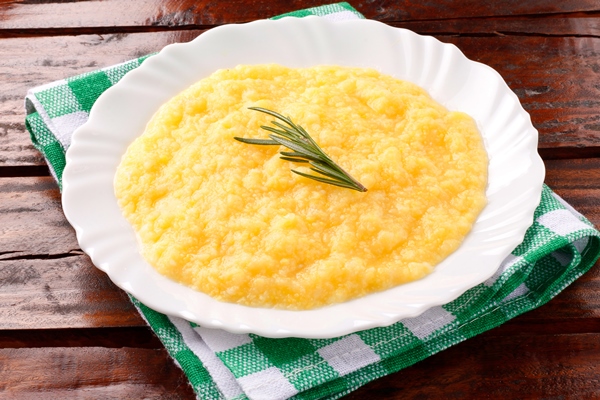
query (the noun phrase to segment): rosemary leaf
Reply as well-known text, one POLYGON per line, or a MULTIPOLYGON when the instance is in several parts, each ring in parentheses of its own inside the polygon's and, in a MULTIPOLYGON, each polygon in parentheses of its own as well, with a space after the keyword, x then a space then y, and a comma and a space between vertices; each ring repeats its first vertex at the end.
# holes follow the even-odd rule
POLYGON ((249 144, 262 145, 279 145, 281 144, 273 140, 267 139, 255 139, 245 138, 235 137, 233 138, 241 142, 249 144))
POLYGON ((342 173, 325 165, 320 165, 312 161, 309 162, 312 167, 311 169, 313 170, 324 175, 331 176, 343 181, 350 183, 352 183, 353 182, 349 179, 342 173))
POLYGON ((280 158, 283 160, 300 163, 309 163, 309 161, 304 159, 281 156, 280 158))
POLYGON ((281 156, 300 158, 304 158, 307 160, 318 162, 320 161, 319 158, 296 152, 290 152, 280 151, 281 156))
POLYGON ((347 184, 344 182, 339 181, 332 179, 323 178, 318 176, 313 175, 304 173, 300 171, 291 169, 291 173, 292 172, 305 177, 321 182, 331 184, 336 186, 343 187, 356 190, 353 185, 347 184))
POLYGON ((301 135, 296 131, 276 121, 272 121, 272 123, 280 128, 289 134, 289 137, 300 138, 298 137, 303 137, 305 136, 301 135))
POLYGON ((321 155, 313 151, 309 146, 304 143, 300 142, 295 142, 281 137, 277 137, 273 135, 268 136, 273 140, 290 149, 300 153, 309 155, 313 157, 320 158, 321 155))

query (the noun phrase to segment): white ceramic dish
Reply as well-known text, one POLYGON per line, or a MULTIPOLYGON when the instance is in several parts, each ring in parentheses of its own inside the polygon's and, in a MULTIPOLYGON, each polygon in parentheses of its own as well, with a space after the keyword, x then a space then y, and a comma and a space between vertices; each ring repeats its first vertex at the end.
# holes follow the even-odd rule
POLYGON ((403 318, 416 316, 433 306, 448 302, 492 276, 502 261, 523 238, 540 198, 545 168, 537 152, 537 132, 516 97, 497 72, 485 65, 468 60, 455 46, 402 29, 393 28, 379 22, 364 20, 332 22, 316 17, 299 19, 263 20, 241 25, 229 25, 210 30, 189 43, 170 45, 131 72, 99 98, 91 111, 89 121, 75 132, 67 156, 67 164, 63 177, 63 203, 66 216, 75 229, 81 247, 116 284, 155 310, 192 321, 206 327, 219 328, 238 333, 249 332, 271 337, 293 336, 315 338, 333 337, 372 327, 389 325, 403 318), (474 117, 481 129, 490 159, 487 195, 489 202, 461 247, 424 279, 348 302, 310 311, 288 311, 248 307, 220 302, 159 275, 139 254, 134 231, 122 215, 113 192, 113 177, 125 149, 144 129, 147 122, 160 105, 193 83, 218 69, 244 64, 258 64, 277 63, 293 67, 329 64, 375 68, 384 73, 416 83, 428 90, 433 97, 450 109, 464 111, 474 117))

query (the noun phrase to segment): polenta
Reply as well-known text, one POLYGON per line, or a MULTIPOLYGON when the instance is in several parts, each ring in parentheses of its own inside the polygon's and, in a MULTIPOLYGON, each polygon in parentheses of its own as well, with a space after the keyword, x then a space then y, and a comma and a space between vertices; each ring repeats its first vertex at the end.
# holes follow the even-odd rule
POLYGON ((159 273, 221 301, 251 306, 303 310, 346 301, 424 277, 460 245, 486 203, 487 157, 483 140, 473 119, 464 113, 447 111, 421 88, 370 69, 329 66, 290 68, 277 65, 247 65, 215 72, 168 101, 154 115, 143 134, 128 147, 115 176, 115 191, 121 208, 138 235, 143 256, 159 273), (280 159, 279 146, 256 146, 238 142, 233 137, 268 137, 260 125, 270 125, 273 117, 247 109, 254 106, 272 110, 289 117, 304 128, 335 162, 369 189, 364 193, 324 184, 289 172, 300 165, 280 159))

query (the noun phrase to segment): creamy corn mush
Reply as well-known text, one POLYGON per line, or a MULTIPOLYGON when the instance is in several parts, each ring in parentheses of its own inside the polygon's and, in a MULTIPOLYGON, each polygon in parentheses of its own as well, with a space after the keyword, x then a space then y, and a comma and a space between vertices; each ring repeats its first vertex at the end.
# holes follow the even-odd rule
POLYGON ((148 124, 145 132, 130 145, 117 171, 115 185, 119 205, 139 236, 143 257, 162 274, 222 301, 252 306, 304 310, 342 302, 424 277, 461 244, 486 202, 485 192, 488 161, 482 138, 472 118, 460 112, 449 112, 418 86, 382 74, 374 70, 332 66, 292 69, 276 65, 253 65, 219 71, 198 82, 163 105, 148 124), (290 173, 291 168, 302 169, 302 165, 279 159, 280 146, 259 146, 238 142, 232 137, 267 138, 268 133, 259 126, 269 124, 275 118, 247 108, 257 106, 279 112, 305 128, 327 154, 369 190, 363 193, 322 183, 290 173))

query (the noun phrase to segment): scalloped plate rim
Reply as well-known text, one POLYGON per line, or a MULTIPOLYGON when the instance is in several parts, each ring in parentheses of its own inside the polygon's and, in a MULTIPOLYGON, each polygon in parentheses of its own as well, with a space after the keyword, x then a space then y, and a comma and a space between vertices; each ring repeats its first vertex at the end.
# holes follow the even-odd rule
MULTIPOLYGON (((236 333, 253 333, 271 337, 290 337, 325 338, 338 336, 373 327, 390 325, 401 319, 414 317, 433 307, 452 301, 467 290, 491 277, 496 271, 501 262, 523 238, 526 230, 533 220, 533 213, 540 199, 544 175, 543 163, 537 152, 537 132, 517 98, 497 72, 490 67, 467 59, 454 45, 444 44, 429 36, 422 36, 402 28, 394 28, 376 21, 358 20, 331 22, 318 17, 290 18, 275 20, 261 20, 243 24, 226 25, 209 30, 190 42, 169 45, 125 76, 122 80, 102 94, 90 112, 89 120, 74 133, 71 146, 67 152, 67 163, 63 176, 63 205, 66 217, 75 229, 79 243, 97 267, 107 273, 113 282, 149 307, 166 314, 181 317, 209 328, 220 328, 236 333), (382 39, 405 37, 428 46, 440 46, 453 57, 458 57, 476 71, 491 75, 503 93, 499 101, 508 101, 518 112, 518 117, 523 119, 527 135, 518 136, 525 142, 527 159, 530 163, 529 169, 518 174, 518 182, 526 189, 521 202, 516 205, 520 221, 509 239, 502 241, 501 251, 488 256, 495 260, 495 265, 475 274, 449 286, 425 287, 418 293, 438 292, 424 300, 407 289, 425 285, 450 263, 459 258, 464 245, 449 257, 429 276, 421 280, 351 301, 315 310, 291 311, 247 307, 217 301, 158 275, 141 257, 138 251, 127 247, 94 229, 93 223, 103 223, 93 217, 81 199, 93 200, 85 190, 94 190, 93 181, 105 184, 110 175, 109 171, 93 169, 91 149, 96 153, 95 145, 106 145, 109 153, 115 146, 124 152, 123 143, 108 143, 100 138, 107 116, 115 116, 117 106, 109 103, 119 96, 142 96, 148 89, 140 85, 161 72, 162 64, 179 63, 174 57, 186 58, 186 52, 201 47, 216 47, 223 38, 239 32, 258 34, 274 29, 284 34, 297 31, 336 35, 338 31, 353 28, 367 35, 387 35, 382 39), (152 284, 165 292, 159 293, 140 290, 140 281, 152 284), (408 290, 409 296, 405 304, 398 300, 408 290), (198 310, 198 302, 207 307, 198 310), (157 275, 150 278, 144 274, 157 275)), ((121 221, 115 223, 120 233, 130 241, 133 230, 121 221)), ((478 234, 475 228, 465 242, 478 234)), ((454 275, 447 275, 445 279, 452 282, 454 275)), ((169 81, 170 77, 163 76, 160 81, 169 81)), ((99 156, 100 166, 105 161, 99 156)), ((110 204, 110 210, 114 211, 114 204, 110 204)))

